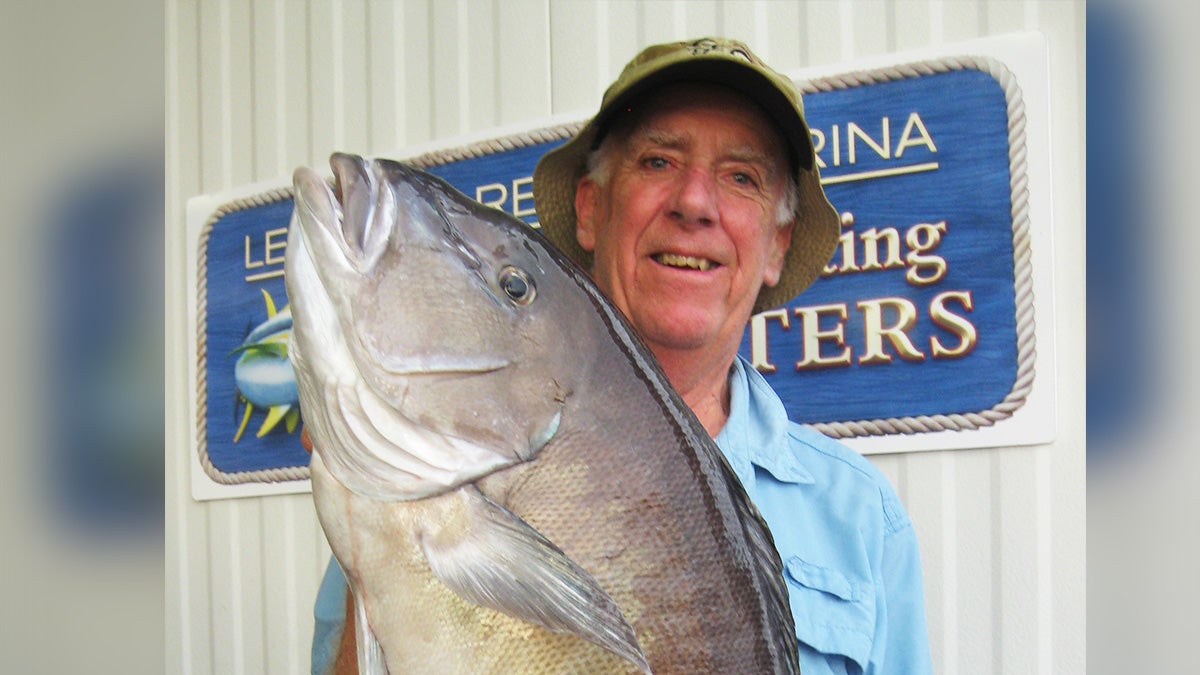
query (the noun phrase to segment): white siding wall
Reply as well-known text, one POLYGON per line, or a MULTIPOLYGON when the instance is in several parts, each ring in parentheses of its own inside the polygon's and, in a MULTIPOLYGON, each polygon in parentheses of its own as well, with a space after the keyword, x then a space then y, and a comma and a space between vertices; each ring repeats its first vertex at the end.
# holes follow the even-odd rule
POLYGON ((1045 446, 922 453, 871 457, 894 483, 917 525, 924 563, 930 636, 935 666, 942 673, 1080 673, 1085 669, 1084 464, 1083 259, 1084 2, 890 0, 789 2, 587 2, 570 0, 420 0, 393 3, 358 0, 170 0, 167 5, 167 268, 167 394, 167 673, 307 673, 313 599, 328 553, 307 494, 196 503, 189 495, 188 457, 192 418, 187 406, 187 370, 193 361, 186 349, 184 204, 189 197, 252 182, 285 178, 299 163, 322 167, 333 148, 380 154, 423 142, 595 108, 602 90, 640 45, 713 33, 742 38, 779 70, 836 63, 869 55, 1021 30, 1039 30, 1049 40, 1056 250, 1053 259, 1056 306, 1059 414, 1057 440, 1045 446))

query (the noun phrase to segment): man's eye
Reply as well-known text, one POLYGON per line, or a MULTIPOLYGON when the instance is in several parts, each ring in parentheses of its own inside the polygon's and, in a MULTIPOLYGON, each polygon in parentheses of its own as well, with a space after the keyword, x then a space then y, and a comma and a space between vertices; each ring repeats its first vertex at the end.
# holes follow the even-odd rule
POLYGON ((741 185, 754 186, 758 184, 750 174, 743 172, 738 172, 733 174, 733 181, 741 185))
POLYGON ((652 156, 645 159, 643 163, 647 167, 656 169, 668 167, 668 162, 664 157, 652 156))

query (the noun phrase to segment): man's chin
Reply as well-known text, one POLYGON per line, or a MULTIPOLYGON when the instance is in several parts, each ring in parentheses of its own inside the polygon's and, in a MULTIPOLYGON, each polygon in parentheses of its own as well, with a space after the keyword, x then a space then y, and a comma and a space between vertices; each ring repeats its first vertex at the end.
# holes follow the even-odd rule
POLYGON ((663 311, 648 312, 649 316, 638 317, 635 321, 636 327, 645 340, 651 344, 652 348, 657 345, 676 351, 702 349, 723 342, 721 332, 721 315, 717 312, 700 308, 690 308, 677 304, 663 311))

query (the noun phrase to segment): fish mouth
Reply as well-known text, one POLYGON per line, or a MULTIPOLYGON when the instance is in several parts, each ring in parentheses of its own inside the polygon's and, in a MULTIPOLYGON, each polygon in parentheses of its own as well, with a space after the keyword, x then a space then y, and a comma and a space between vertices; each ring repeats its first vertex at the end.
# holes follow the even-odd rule
POLYGON ((662 252, 651 256, 654 261, 661 265, 677 269, 698 271, 705 272, 719 268, 721 264, 708 258, 667 252, 662 252))
POLYGON ((345 190, 355 178, 360 182, 366 182, 368 175, 364 161, 360 158, 342 153, 332 153, 329 162, 332 173, 331 187, 335 202, 344 206, 346 197, 345 190))
POLYGON ((465 376, 486 374, 501 371, 512 365, 510 360, 483 357, 477 358, 458 357, 454 358, 436 357, 425 357, 417 355, 408 355, 401 357, 376 357, 381 368, 390 375, 405 377, 438 376, 465 376))

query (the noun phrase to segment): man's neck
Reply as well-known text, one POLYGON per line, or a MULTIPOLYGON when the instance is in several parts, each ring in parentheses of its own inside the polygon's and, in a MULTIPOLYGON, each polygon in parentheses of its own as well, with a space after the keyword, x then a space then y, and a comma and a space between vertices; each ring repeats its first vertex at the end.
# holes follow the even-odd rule
POLYGON ((697 354, 693 351, 681 352, 654 350, 670 382, 697 416, 710 436, 715 437, 723 427, 728 418, 730 401, 729 372, 737 351, 727 354, 697 354))

